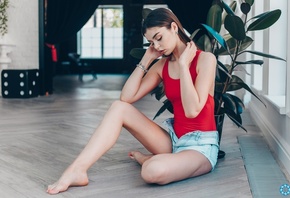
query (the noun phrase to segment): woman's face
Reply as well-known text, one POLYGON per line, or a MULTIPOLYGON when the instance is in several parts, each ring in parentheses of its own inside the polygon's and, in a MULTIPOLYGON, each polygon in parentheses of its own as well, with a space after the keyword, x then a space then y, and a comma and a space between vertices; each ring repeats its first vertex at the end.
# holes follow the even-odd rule
POLYGON ((176 36, 177 36, 174 30, 170 29, 168 29, 165 27, 151 27, 153 28, 148 28, 145 34, 144 34, 146 38, 151 44, 154 48, 162 54, 167 56, 171 54, 173 51, 176 45, 176 36))

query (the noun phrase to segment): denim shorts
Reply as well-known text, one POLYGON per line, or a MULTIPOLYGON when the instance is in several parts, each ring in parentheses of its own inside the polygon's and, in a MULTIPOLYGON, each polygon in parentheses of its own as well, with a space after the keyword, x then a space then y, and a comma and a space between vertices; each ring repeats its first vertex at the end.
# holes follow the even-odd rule
POLYGON ((214 169, 217 162, 219 148, 218 141, 219 137, 217 131, 209 131, 205 132, 199 131, 195 131, 187 133, 178 139, 174 131, 173 126, 174 119, 172 118, 167 118, 163 123, 167 128, 168 126, 168 132, 171 138, 172 142, 172 153, 177 153, 184 150, 195 150, 203 154, 210 162, 212 166, 212 170, 214 169))

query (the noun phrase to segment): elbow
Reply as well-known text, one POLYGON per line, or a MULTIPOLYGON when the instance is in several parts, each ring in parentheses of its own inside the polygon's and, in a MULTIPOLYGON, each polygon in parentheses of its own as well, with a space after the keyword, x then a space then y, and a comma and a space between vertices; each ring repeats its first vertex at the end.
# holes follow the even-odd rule
POLYGON ((119 100, 125 102, 126 101, 125 97, 121 94, 119 98, 119 100))
POLYGON ((119 100, 123 102, 129 103, 133 103, 132 99, 129 98, 122 95, 120 95, 119 100))
POLYGON ((123 102, 127 102, 128 104, 129 100, 127 98, 121 95, 120 96, 119 100, 123 102))

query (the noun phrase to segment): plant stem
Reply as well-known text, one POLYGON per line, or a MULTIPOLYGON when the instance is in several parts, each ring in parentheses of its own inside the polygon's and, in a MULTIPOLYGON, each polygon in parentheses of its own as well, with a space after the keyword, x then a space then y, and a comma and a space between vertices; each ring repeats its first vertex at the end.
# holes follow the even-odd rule
POLYGON ((225 94, 227 91, 231 78, 233 72, 235 67, 235 63, 238 56, 239 51, 242 41, 236 41, 237 43, 234 54, 231 64, 231 69, 230 67, 229 74, 231 76, 228 76, 224 84, 224 85, 221 96, 220 95, 218 107, 216 113, 218 115, 222 105, 222 100, 223 102, 222 98, 223 94, 225 94))

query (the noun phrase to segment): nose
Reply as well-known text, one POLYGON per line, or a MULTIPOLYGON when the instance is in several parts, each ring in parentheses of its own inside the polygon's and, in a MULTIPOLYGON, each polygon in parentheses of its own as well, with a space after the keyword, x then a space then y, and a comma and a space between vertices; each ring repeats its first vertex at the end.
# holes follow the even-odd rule
POLYGON ((157 51, 159 49, 160 45, 156 42, 154 42, 154 47, 157 51))

